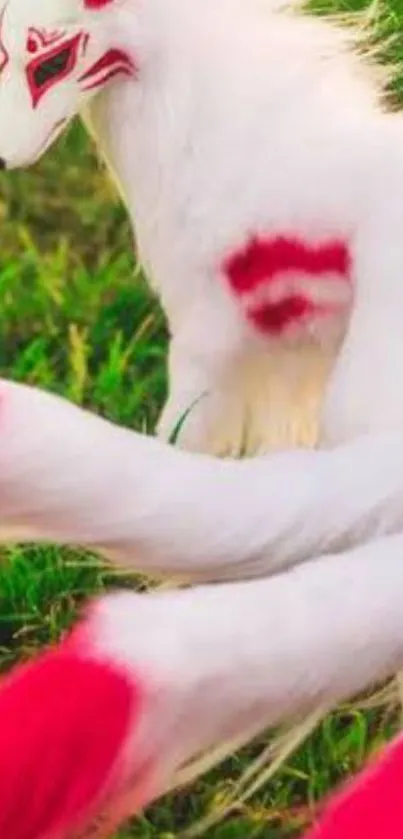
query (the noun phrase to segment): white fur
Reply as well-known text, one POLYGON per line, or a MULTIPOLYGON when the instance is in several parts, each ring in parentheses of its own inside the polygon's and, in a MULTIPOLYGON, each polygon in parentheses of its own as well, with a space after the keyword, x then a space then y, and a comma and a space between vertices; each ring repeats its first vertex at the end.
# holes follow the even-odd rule
POLYGON ((331 451, 298 450, 242 460, 221 460, 178 450, 159 441, 113 425, 56 397, 30 387, 3 382, 0 391, 0 541, 46 541, 84 545, 102 550, 108 557, 151 575, 174 577, 190 581, 258 577, 273 573, 326 552, 341 551, 381 535, 400 531, 403 524, 403 442, 400 434, 387 434, 357 440, 331 451))
POLYGON ((361 77, 354 58, 340 56, 340 36, 319 21, 274 15, 260 3, 205 3, 202 14, 180 0, 156 1, 138 6, 126 4, 128 32, 138 27, 138 43, 131 48, 139 54, 139 79, 131 84, 113 87, 92 103, 90 115, 94 131, 119 182, 134 221, 141 258, 160 293, 171 329, 170 397, 160 423, 160 433, 167 436, 186 409, 205 393, 188 417, 178 442, 189 448, 222 452, 240 450, 246 425, 249 452, 280 445, 317 442, 319 404, 303 397, 303 390, 322 393, 347 321, 311 337, 310 329, 291 346, 298 373, 289 375, 289 341, 263 341, 246 322, 242 309, 227 289, 220 265, 225 255, 244 244, 251 231, 267 236, 290 230, 317 241, 337 234, 352 241, 360 206, 366 209, 370 187, 367 177, 375 162, 367 137, 380 129, 371 83, 361 77), (142 39, 142 24, 152 47, 149 61, 142 39), (322 62, 322 52, 328 53, 328 62, 322 62))
MULTIPOLYGON (((100 548, 108 555, 147 573, 164 574, 192 581, 257 576, 257 580, 203 586, 148 595, 114 595, 100 602, 89 624, 93 655, 110 659, 147 685, 147 693, 140 727, 135 727, 124 748, 128 780, 143 781, 139 768, 151 758, 154 775, 143 804, 194 777, 272 724, 309 714, 310 723, 334 703, 390 675, 403 666, 403 535, 403 447, 400 433, 370 436, 327 451, 293 451, 241 461, 225 460, 180 451, 161 442, 118 427, 53 396, 26 386, 2 382, 0 390, 0 540, 72 542, 100 548), (389 532, 399 533, 349 551, 345 548, 389 532)), ((138 805, 138 789, 132 791, 138 805)))
POLYGON ((0 89, 0 153, 10 166, 31 162, 55 120, 82 111, 118 183, 134 225, 141 258, 166 310, 172 337, 170 355, 170 396, 158 427, 165 438, 192 405, 178 441, 186 448, 223 453, 246 448, 251 452, 298 444, 333 443, 374 427, 402 427, 403 397, 395 385, 400 351, 401 267, 403 261, 400 228, 403 175, 403 124, 400 117, 382 113, 377 75, 354 51, 350 35, 327 22, 265 0, 205 0, 202 7, 194 0, 115 0, 99 11, 84 12, 81 0, 42 0, 31 9, 23 0, 10 0, 4 11, 3 37, 10 56, 0 89), (247 322, 243 305, 231 294, 222 271, 222 259, 243 246, 252 233, 267 237, 289 232, 316 243, 335 236, 347 240, 352 255, 353 309, 342 284, 334 289, 341 310, 331 318, 308 321, 291 334, 265 340, 247 322), (117 80, 92 101, 80 91, 76 72, 46 95, 35 112, 28 108, 23 72, 25 33, 29 23, 58 27, 67 23, 71 31, 88 31, 93 58, 109 45, 130 54, 138 70, 132 80, 117 80))
POLYGON ((138 767, 151 760, 159 781, 153 791, 156 797, 178 781, 182 767, 219 743, 247 740, 271 725, 328 707, 392 674, 403 665, 403 566, 402 562, 403 536, 392 537, 340 556, 328 556, 268 580, 216 585, 144 595, 118 594, 100 601, 89 622, 89 638, 96 656, 110 659, 148 687, 141 726, 133 732, 131 763, 133 777, 138 777, 138 767))
POLYGON ((83 13, 79 0, 39 0, 31 22, 90 28, 95 54, 107 45, 126 50, 139 68, 135 78, 115 83, 89 104, 72 77, 33 114, 16 95, 23 82, 23 37, 32 13, 24 0, 10 0, 2 22, 11 59, 0 84, 0 153, 10 166, 33 161, 55 122, 82 110, 117 180, 136 229, 141 258, 160 295, 171 327, 170 396, 159 427, 165 437, 182 414, 197 399, 179 441, 186 448, 212 452, 236 451, 246 442, 250 452, 299 444, 337 445, 334 451, 289 452, 240 463, 187 454, 98 420, 50 397, 16 386, 4 385, 0 440, 0 538, 84 543, 148 572, 194 580, 274 574, 271 579, 107 602, 100 616, 95 639, 100 654, 112 655, 130 668, 149 667, 168 692, 145 733, 154 732, 167 787, 183 764, 218 742, 244 737, 285 715, 327 705, 402 666, 402 536, 343 553, 349 545, 401 529, 403 513, 402 437, 403 399, 400 377, 403 248, 401 242, 401 200, 403 181, 403 124, 400 116, 382 113, 375 77, 348 46, 348 38, 330 25, 258 0, 115 0, 103 12, 83 13), (222 259, 254 233, 268 236, 289 231, 316 242, 338 235, 348 242, 353 259, 353 305, 343 299, 340 316, 279 339, 262 340, 246 322, 244 311, 227 287, 221 271, 222 259), (283 575, 273 573, 303 560, 306 564, 283 575), (339 444, 366 431, 368 438, 339 444), (311 558, 339 550, 338 557, 311 558))

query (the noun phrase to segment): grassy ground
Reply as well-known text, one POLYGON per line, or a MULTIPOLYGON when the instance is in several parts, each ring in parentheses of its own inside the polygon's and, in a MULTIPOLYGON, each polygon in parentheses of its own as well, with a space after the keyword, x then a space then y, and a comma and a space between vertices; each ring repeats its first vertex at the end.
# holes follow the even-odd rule
MULTIPOLYGON (((31 171, 2 175, 0 190, 1 251, 0 256, 0 309, 1 319, 0 374, 57 391, 116 420, 140 429, 152 427, 164 396, 165 378, 164 364, 166 340, 163 318, 133 262, 131 238, 123 209, 112 192, 78 125, 47 158, 31 171)), ((345 708, 330 717, 249 807, 209 834, 217 839, 237 837, 286 837, 310 819, 316 801, 344 776, 356 770, 370 751, 389 736, 396 722, 393 714, 355 709, 345 708)), ((57 637, 71 623, 83 598, 122 582, 90 556, 49 548, 31 547, 6 549, 0 556, 0 667, 5 668, 57 637)), ((191 791, 157 805, 143 819, 135 821, 121 837, 168 837, 211 808, 232 785, 248 755, 234 758, 191 791)), ((393 6, 388 27, 397 31, 403 16, 403 9, 393 6)))

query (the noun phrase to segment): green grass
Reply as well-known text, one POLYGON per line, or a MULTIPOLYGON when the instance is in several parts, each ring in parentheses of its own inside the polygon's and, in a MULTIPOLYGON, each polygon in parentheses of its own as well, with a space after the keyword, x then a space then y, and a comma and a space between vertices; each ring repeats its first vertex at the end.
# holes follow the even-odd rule
MULTIPOLYGON (((0 375, 38 385, 62 394, 110 418, 141 430, 152 429, 164 398, 166 334, 163 317, 134 262, 126 216, 94 156, 79 124, 42 162, 30 171, 2 175, 0 193, 1 248, 0 259, 0 306, 1 320, 0 375)), ((312 815, 316 803, 342 778, 355 771, 370 752, 391 735, 396 725, 396 715, 389 711, 363 711, 355 707, 334 712, 252 803, 208 834, 216 839, 240 839, 245 836, 282 839, 300 828, 312 815)), ((95 557, 50 547, 9 548, 0 553, 0 669, 27 657, 43 645, 55 641, 75 617, 82 601, 91 595, 121 584, 135 584, 135 580, 124 579, 113 569, 104 567, 95 557)), ((126 838, 170 837, 214 806, 231 787, 255 747, 211 773, 193 789, 158 804, 119 835, 126 838)), ((403 8, 397 3, 390 7, 387 31, 397 31, 403 22, 403 8)), ((400 47, 394 45, 394 57, 399 59, 400 47)), ((399 98, 401 85, 395 87, 399 98)))

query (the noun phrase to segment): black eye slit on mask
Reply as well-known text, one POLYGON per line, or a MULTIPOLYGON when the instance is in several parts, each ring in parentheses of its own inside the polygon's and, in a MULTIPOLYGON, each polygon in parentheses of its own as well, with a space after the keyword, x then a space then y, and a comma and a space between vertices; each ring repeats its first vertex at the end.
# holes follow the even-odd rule
POLYGON ((68 65, 71 54, 71 47, 65 47, 60 51, 36 66, 34 73, 34 80, 37 88, 41 88, 43 86, 51 79, 53 79, 64 73, 68 65))

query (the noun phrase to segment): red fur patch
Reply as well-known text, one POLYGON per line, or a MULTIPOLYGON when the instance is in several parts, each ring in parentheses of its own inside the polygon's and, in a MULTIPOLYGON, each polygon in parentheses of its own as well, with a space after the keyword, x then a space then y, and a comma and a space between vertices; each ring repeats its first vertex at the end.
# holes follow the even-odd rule
POLYGON ((303 317, 315 314, 316 308, 307 298, 301 295, 292 295, 277 303, 268 303, 257 307, 248 311, 248 317, 260 331, 272 333, 280 333, 286 325, 303 317))
POLYGON ((275 291, 278 283, 285 280, 289 277, 301 275, 310 281, 332 280, 350 282, 350 256, 346 245, 343 241, 334 240, 315 245, 287 236, 279 236, 265 240, 253 237, 245 248, 231 255, 224 263, 224 270, 232 290, 242 300, 247 296, 246 310, 247 317, 260 331, 277 334, 284 330, 289 324, 308 317, 331 312, 335 307, 331 304, 325 305, 315 302, 307 292, 285 291, 280 288, 280 292, 275 299, 253 301, 253 294, 264 288, 275 291))
POLYGON ((305 837, 305 839, 403 839, 403 738, 399 737, 394 745, 369 767, 338 796, 330 804, 318 826, 305 837))
POLYGON ((226 271, 234 291, 241 293, 255 290, 259 285, 272 281, 278 274, 288 272, 299 272, 313 276, 319 276, 325 273, 333 273, 345 276, 349 274, 349 254, 345 244, 341 242, 334 241, 315 246, 295 239, 281 236, 268 240, 253 238, 244 250, 233 255, 226 263, 226 271))
POLYGON ((136 687, 122 674, 108 665, 73 654, 74 645, 69 644, 46 653, 32 663, 22 667, 4 681, 0 691, 0 836, 12 839, 41 839, 45 836, 63 836, 82 827, 101 804, 134 717, 139 708, 140 696, 136 687))

